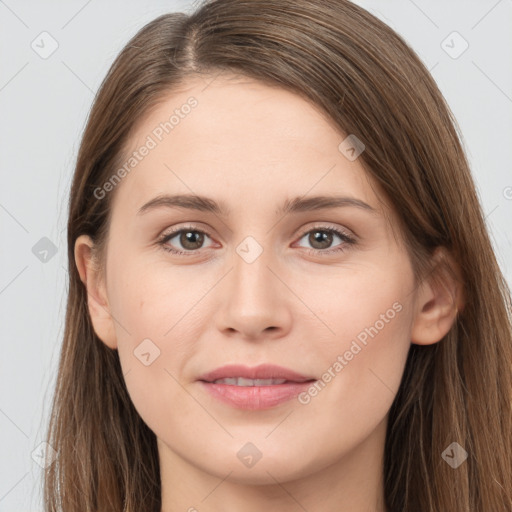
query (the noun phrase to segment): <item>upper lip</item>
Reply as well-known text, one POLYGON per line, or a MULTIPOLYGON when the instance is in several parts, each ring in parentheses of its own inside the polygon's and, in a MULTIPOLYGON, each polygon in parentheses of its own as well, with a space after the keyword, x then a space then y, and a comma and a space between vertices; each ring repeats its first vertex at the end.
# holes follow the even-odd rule
POLYGON ((220 367, 201 376, 198 380, 212 382, 219 379, 239 377, 250 379, 285 379, 294 382, 303 382, 311 380, 315 380, 314 377, 306 376, 289 369, 280 366, 267 364, 263 364, 253 367, 249 367, 242 365, 228 365, 220 367))

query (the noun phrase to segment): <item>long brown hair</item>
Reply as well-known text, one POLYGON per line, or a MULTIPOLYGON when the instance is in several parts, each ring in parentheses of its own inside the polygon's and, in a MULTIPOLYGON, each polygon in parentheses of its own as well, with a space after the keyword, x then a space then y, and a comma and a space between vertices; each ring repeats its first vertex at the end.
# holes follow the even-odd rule
POLYGON ((64 337, 47 441, 59 454, 45 472, 44 495, 46 512, 159 512, 161 501, 160 477, 155 434, 141 420, 128 395, 117 352, 107 347, 94 333, 87 307, 87 294, 74 262, 74 245, 78 235, 88 234, 101 249, 107 239, 112 193, 101 199, 93 193, 112 176, 123 159, 123 151, 139 120, 190 76, 200 73, 210 77, 224 70, 286 88, 320 107, 344 133, 356 135, 366 146, 359 158, 368 174, 380 185, 401 220, 401 229, 419 282, 429 273, 441 276, 440 268, 428 266, 435 247, 446 247, 459 268, 465 303, 449 333, 438 343, 427 346, 411 345, 403 378, 389 415, 384 466, 386 507, 392 512, 511 512, 512 506, 512 341, 510 292, 494 254, 463 148, 457 123, 431 75, 415 53, 392 29, 363 9, 345 0, 215 0, 201 3, 192 14, 168 13, 147 24, 131 39, 113 63, 96 96, 81 143, 70 195, 68 229, 69 292, 64 337), (455 441, 468 453, 468 459, 455 470, 442 459, 442 452, 455 441))

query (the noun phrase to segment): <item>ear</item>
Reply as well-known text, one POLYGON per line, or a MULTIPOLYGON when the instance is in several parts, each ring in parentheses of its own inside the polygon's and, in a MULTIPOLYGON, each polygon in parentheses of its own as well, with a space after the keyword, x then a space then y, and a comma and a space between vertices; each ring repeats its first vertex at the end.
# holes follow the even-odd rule
POLYGON ((107 297, 105 284, 97 265, 94 260, 92 251, 94 244, 89 236, 85 235, 81 235, 76 239, 74 251, 75 261, 81 280, 86 287, 88 308, 94 330, 98 337, 111 349, 117 349, 117 344, 113 318, 111 315, 107 297))
POLYGON ((433 257, 433 270, 420 285, 417 291, 415 316, 412 327, 411 338, 412 344, 425 345, 433 344, 441 340, 449 331, 457 317, 457 313, 462 310, 464 306, 460 270, 447 250, 439 246, 435 251, 433 257))

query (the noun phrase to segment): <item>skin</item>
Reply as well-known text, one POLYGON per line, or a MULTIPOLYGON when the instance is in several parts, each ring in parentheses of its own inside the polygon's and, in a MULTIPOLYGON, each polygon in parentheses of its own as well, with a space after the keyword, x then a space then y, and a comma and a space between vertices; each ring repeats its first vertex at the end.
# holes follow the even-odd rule
MULTIPOLYGON (((94 268, 89 237, 78 237, 75 247, 76 264, 88 292, 88 305, 95 332, 106 345, 118 351, 127 387, 137 411, 157 436, 162 480, 162 512, 185 510, 237 512, 317 510, 362 512, 383 510, 383 455, 388 411, 397 392, 411 343, 434 344, 449 331, 456 315, 457 282, 447 280, 442 288, 427 280, 416 286, 411 263, 404 246, 393 237, 390 223, 398 224, 396 215, 364 171, 359 159, 350 162, 337 148, 346 136, 312 104, 290 92, 241 77, 222 75, 213 80, 191 79, 142 120, 130 142, 131 152, 141 146, 155 127, 194 95, 199 104, 116 186, 104 276, 94 268), (196 379, 206 372, 232 362, 252 366, 271 362, 319 379, 330 368, 335 377, 305 405, 296 399, 263 411, 240 410, 219 401, 204 391, 196 379), (163 207, 137 215, 140 206, 162 193, 202 194, 226 205, 231 213, 225 217, 208 212, 163 207), (274 211, 287 199, 307 195, 341 195, 355 197, 374 207, 376 213, 353 207, 331 208, 277 216, 274 211), (160 235, 190 223, 207 234, 194 255, 171 255, 156 243, 160 235), (378 320, 398 301, 402 308, 337 374, 332 364, 349 349, 355 337, 378 320), (307 236, 317 227, 339 229, 356 237, 356 244, 349 245, 334 234, 330 245, 307 236), (160 355, 147 367, 133 353, 146 337, 160 349, 160 355), (264 251, 249 264, 235 250, 247 236, 252 236, 264 251), (249 441, 263 454, 256 464, 248 469, 236 454, 249 441), (344 251, 326 253, 345 244, 344 251)), ((178 233, 167 245, 185 252, 178 233)), ((449 257, 443 251, 435 257, 449 257)))

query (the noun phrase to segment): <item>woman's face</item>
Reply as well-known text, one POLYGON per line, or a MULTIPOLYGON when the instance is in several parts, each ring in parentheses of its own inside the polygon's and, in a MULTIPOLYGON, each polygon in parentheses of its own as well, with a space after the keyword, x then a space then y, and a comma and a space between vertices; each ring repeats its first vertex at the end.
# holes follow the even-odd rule
MULTIPOLYGON (((129 153, 138 152, 117 179, 95 191, 99 201, 116 189, 107 250, 104 310, 111 313, 112 330, 94 327, 105 343, 118 350, 126 384, 137 411, 156 435, 162 460, 180 460, 216 477, 249 483, 281 482, 306 476, 350 457, 356 448, 382 446, 388 411, 398 389, 411 341, 416 292, 411 264, 405 249, 394 239, 380 202, 357 157, 360 146, 351 151, 349 142, 317 109, 297 95, 247 79, 220 76, 212 81, 192 80, 178 93, 173 93, 139 125, 129 153), (232 380, 212 383, 223 376, 232 380), (183 196, 179 206, 174 196, 183 196), (222 370, 228 364, 239 368, 222 370)), ((391 210, 390 221, 398 222, 391 210)))

